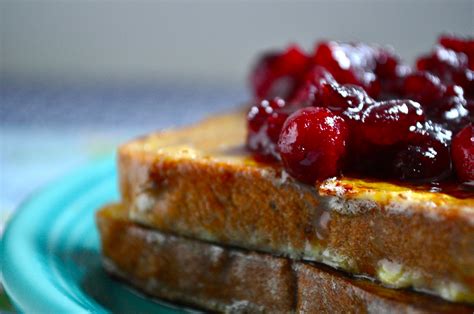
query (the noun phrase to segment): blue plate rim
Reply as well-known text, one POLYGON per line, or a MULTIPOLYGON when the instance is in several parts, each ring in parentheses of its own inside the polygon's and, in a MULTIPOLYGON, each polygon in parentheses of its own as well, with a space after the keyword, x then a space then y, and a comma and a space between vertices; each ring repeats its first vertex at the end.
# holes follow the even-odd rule
POLYGON ((99 179, 105 177, 104 172, 109 175, 115 171, 116 154, 114 153, 88 162, 53 180, 32 192, 20 204, 8 222, 1 240, 1 248, 0 265, 2 266, 1 277, 5 290, 15 306, 20 310, 33 310, 38 313, 51 312, 54 308, 54 312, 75 313, 89 312, 86 308, 63 295, 54 285, 47 281, 41 281, 41 288, 34 282, 47 278, 45 270, 39 265, 34 265, 35 260, 29 270, 26 264, 17 263, 21 256, 25 254, 25 248, 31 248, 30 241, 39 230, 18 230, 24 225, 25 217, 31 217, 37 207, 42 207, 37 204, 38 199, 57 196, 62 194, 63 190, 67 188, 72 189, 71 182, 76 185, 83 184, 88 181, 95 182, 99 179), (58 187, 63 188, 58 191, 58 187))

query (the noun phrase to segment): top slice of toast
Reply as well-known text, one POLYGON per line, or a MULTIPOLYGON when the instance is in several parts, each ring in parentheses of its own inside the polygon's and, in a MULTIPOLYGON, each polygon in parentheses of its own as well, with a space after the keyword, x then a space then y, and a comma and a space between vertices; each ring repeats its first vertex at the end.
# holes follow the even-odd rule
POLYGON ((317 261, 352 273, 376 279, 390 287, 412 287, 435 294, 449 300, 474 303, 474 197, 458 198, 446 194, 415 190, 387 183, 348 178, 330 179, 317 186, 304 185, 289 177, 279 165, 257 163, 245 149, 246 128, 244 114, 238 113, 216 116, 191 127, 148 135, 123 145, 119 150, 119 171, 122 202, 129 210, 130 219, 158 230, 201 240, 286 256, 291 258, 317 261))

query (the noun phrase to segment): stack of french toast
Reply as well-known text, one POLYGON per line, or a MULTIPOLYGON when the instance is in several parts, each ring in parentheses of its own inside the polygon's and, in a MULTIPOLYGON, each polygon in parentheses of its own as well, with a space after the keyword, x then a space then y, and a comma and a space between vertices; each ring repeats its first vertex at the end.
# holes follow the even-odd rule
MULTIPOLYGON (((345 164, 335 176, 321 178, 317 170, 315 179, 307 180, 309 172, 299 176, 283 156, 282 137, 292 121, 292 114, 281 127, 279 141, 272 141, 271 136, 253 147, 249 143, 252 132, 248 130, 252 109, 215 116, 189 127, 151 134, 122 145, 117 152, 121 203, 107 205, 97 212, 96 218, 101 238, 104 266, 109 273, 129 283, 147 295, 208 311, 258 313, 262 312, 279 313, 403 312, 418 313, 473 313, 474 307, 474 195, 469 183, 456 178, 456 166, 450 166, 451 174, 428 177, 429 189, 426 180, 387 177, 363 176, 345 164), (443 190, 444 183, 457 189, 443 190)), ((346 153, 345 159, 357 156, 346 153)), ((415 173, 424 174, 425 167, 415 173)), ((275 70, 274 76, 283 75, 275 70)))

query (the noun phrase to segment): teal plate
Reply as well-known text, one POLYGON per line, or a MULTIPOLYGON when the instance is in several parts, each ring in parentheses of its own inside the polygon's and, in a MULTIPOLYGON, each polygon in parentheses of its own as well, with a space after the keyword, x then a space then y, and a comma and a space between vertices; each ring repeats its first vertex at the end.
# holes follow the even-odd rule
POLYGON ((8 225, 2 241, 2 253, 0 262, 3 269, 3 279, 6 290, 15 305, 20 311, 28 313, 79 313, 83 312, 106 313, 180 313, 188 310, 162 302, 152 301, 135 292, 122 283, 110 278, 103 270, 101 264, 99 239, 94 220, 94 214, 101 205, 118 199, 117 180, 114 156, 104 159, 79 169, 48 186, 28 199, 19 209, 8 225))

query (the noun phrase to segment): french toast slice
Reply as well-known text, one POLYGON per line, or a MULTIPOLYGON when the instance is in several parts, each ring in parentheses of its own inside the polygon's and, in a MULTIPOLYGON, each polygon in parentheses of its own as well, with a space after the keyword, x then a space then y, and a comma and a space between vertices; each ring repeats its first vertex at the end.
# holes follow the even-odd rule
POLYGON ((151 296, 195 306, 203 309, 223 312, 322 313, 472 313, 474 307, 463 304, 450 303, 439 298, 409 291, 388 289, 367 280, 351 278, 324 266, 270 255, 220 246, 192 239, 171 235, 147 228, 131 222, 125 209, 120 205, 110 205, 97 212, 97 221, 101 237, 105 268, 112 274, 132 284, 140 290, 151 296))
POLYGON ((303 260, 320 262, 351 273, 376 279, 386 286, 396 288, 409 287, 440 296, 448 300, 474 303, 474 197, 458 198, 447 194, 416 190, 387 183, 348 178, 330 179, 315 186, 304 185, 289 177, 280 165, 257 163, 245 149, 246 128, 244 114, 238 112, 211 118, 191 127, 154 134, 132 141, 120 147, 118 157, 122 205, 129 210, 129 216, 132 221, 160 231, 190 238, 303 260))

